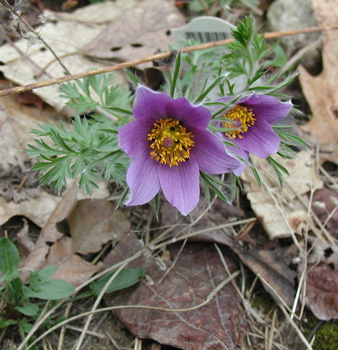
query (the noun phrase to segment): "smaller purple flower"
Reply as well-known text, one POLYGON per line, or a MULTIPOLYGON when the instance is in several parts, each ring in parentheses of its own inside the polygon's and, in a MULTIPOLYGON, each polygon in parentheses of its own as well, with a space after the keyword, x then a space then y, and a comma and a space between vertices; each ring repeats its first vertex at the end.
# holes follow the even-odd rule
POLYGON ((136 94, 136 103, 133 113, 136 120, 120 128, 119 133, 119 140, 120 146, 132 160, 127 172, 126 180, 131 192, 131 197, 127 205, 139 205, 149 202, 162 189, 164 195, 170 204, 178 209, 183 215, 187 215, 198 203, 200 194, 199 173, 201 171, 211 174, 222 174, 239 167, 241 162, 227 154, 224 146, 221 140, 206 129, 211 119, 211 112, 205 106, 194 106, 185 98, 172 99, 167 94, 155 92, 145 87, 138 87, 136 94))
MULTIPOLYGON (((233 128, 237 129, 224 133, 218 133, 222 138, 235 144, 238 147, 226 146, 229 151, 247 161, 250 153, 262 158, 266 158, 277 152, 280 144, 280 138, 273 129, 271 125, 279 121, 287 116, 294 105, 290 102, 282 102, 273 96, 251 94, 253 95, 239 99, 235 106, 221 115, 231 121, 228 120, 220 125, 225 128, 233 128)), ((242 162, 241 166, 233 171, 238 177, 243 171, 247 164, 242 162)), ((227 103, 233 99, 233 97, 224 97, 216 100, 220 102, 227 103)))

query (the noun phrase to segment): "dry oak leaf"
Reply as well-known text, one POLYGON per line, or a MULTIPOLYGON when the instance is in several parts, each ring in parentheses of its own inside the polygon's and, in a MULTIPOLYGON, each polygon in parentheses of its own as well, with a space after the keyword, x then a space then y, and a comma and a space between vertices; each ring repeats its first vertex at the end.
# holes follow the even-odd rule
MULTIPOLYGON (((185 312, 170 312, 147 309, 136 309, 130 310, 124 309, 114 312, 135 336, 155 340, 160 343, 186 350, 236 350, 241 343, 246 329, 245 315, 240 305, 234 288, 231 283, 227 283, 212 300, 203 307, 185 312)), ((114 305, 148 305, 172 309, 193 307, 205 301, 210 292, 228 276, 225 270, 217 251, 212 244, 200 243, 187 243, 182 252, 178 255, 181 245, 170 246, 174 260, 177 256, 175 263, 170 270, 161 269, 156 263, 156 259, 151 256, 141 258, 138 262, 134 261, 131 267, 144 267, 148 265, 147 274, 150 278, 141 281, 138 286, 105 297, 105 302, 114 305)), ((120 261, 122 257, 126 258, 134 254, 137 245, 139 250, 144 248, 135 237, 128 235, 123 238, 113 250, 109 260, 111 265, 120 261)), ((223 254, 230 271, 234 271, 235 265, 228 250, 224 249, 223 254)))
POLYGON ((124 12, 120 18, 112 22, 84 51, 89 56, 104 59, 119 59, 125 61, 137 59, 148 56, 158 50, 167 51, 171 40, 169 33, 170 29, 184 25, 185 21, 183 16, 175 7, 171 1, 163 0, 146 0, 140 2, 133 8, 124 12))
POLYGON ((237 253, 243 263, 253 271, 258 276, 267 292, 269 292, 274 299, 278 302, 282 299, 287 305, 292 306, 294 301, 296 272, 290 269, 289 265, 295 254, 293 245, 289 249, 277 248, 273 250, 253 249, 245 250, 239 246, 230 248, 237 253))
POLYGON ((247 197, 250 201, 252 209, 260 220, 271 240, 278 238, 287 237, 291 236, 291 231, 296 232, 299 225, 307 219, 307 209, 297 197, 302 196, 307 200, 306 193, 310 191, 310 188, 317 189, 322 188, 323 184, 317 173, 315 161, 310 151, 302 151, 297 154, 297 158, 293 159, 286 159, 279 157, 274 158, 289 171, 290 176, 285 176, 284 180, 285 186, 281 187, 278 179, 275 173, 271 167, 267 165, 267 160, 253 156, 251 157, 262 180, 263 185, 263 189, 259 187, 255 176, 248 166, 241 176, 247 197))
POLYGON ((111 240, 117 241, 116 240, 130 229, 130 221, 123 212, 115 207, 115 205, 108 201, 97 199, 85 199, 78 202, 68 217, 69 226, 73 244, 75 251, 84 254, 96 252, 100 250, 102 245, 111 240))
POLYGON ((312 265, 308 266, 307 282, 306 289, 306 303, 307 305, 318 319, 326 321, 333 319, 338 319, 338 272, 332 269, 331 265, 325 264, 320 264, 316 266, 312 265))
POLYGON ((51 247, 44 266, 53 265, 57 267, 57 271, 52 277, 62 279, 70 283, 74 286, 78 286, 86 281, 101 268, 101 263, 94 265, 84 260, 74 253, 73 248, 73 243, 71 238, 65 236, 51 247))
MULTIPOLYGON (((337 31, 335 30, 324 32, 324 46, 322 55, 323 65, 323 70, 321 74, 315 77, 311 76, 302 66, 298 66, 300 82, 305 96, 310 106, 313 116, 313 118, 301 128, 306 132, 310 132, 314 140, 319 140, 320 144, 329 150, 337 149, 338 137, 338 91, 337 87, 338 75, 337 56, 338 58, 337 31)), ((338 11, 337 0, 313 0, 313 7, 319 26, 333 26, 337 25, 338 11)))

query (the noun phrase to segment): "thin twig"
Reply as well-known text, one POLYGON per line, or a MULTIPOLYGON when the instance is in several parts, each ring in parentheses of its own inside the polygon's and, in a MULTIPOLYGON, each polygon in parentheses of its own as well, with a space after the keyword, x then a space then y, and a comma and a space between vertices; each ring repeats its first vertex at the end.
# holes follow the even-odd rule
MULTIPOLYGON (((20 86, 13 88, 0 91, 0 97, 12 94, 28 91, 35 89, 63 83, 99 74, 101 74, 119 70, 135 66, 144 63, 169 57, 172 53, 172 51, 165 52, 149 56, 145 58, 130 61, 114 65, 76 74, 69 75, 64 77, 57 78, 32 84, 20 86)), ((330 26, 328 27, 314 27, 278 32, 272 32, 263 34, 265 39, 273 39, 288 36, 318 32, 337 30, 338 26, 330 26)), ((217 47, 228 44, 234 41, 234 39, 228 39, 224 40, 183 48, 181 53, 186 53, 217 47)))

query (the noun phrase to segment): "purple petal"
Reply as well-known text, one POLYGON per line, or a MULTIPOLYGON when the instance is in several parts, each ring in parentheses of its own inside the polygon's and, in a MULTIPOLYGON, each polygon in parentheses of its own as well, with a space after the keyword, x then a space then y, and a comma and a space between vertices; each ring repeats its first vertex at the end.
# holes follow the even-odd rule
POLYGON ((140 155, 136 158, 132 160, 127 172, 126 180, 131 192, 131 200, 127 204, 128 206, 133 205, 139 205, 144 204, 150 201, 158 192, 160 188, 160 184, 158 174, 158 163, 154 160, 152 160, 148 152, 148 151, 140 155))
POLYGON ((185 98, 177 98, 179 99, 172 100, 172 102, 166 105, 166 109, 165 107, 167 117, 169 117, 174 119, 183 121, 183 125, 188 127, 193 127, 199 129, 206 129, 211 119, 211 113, 207 107, 201 106, 194 106, 185 98))
POLYGON ((252 108, 256 118, 265 119, 268 123, 273 124, 279 121, 287 116, 294 105, 290 102, 280 102, 277 98, 270 96, 264 95, 260 95, 252 94, 249 98, 245 98, 239 101, 238 103, 248 107, 252 108))
POLYGON ((201 132, 196 132, 193 139, 195 143, 195 147, 191 151, 196 157, 200 170, 210 174, 222 174, 230 171, 239 167, 240 163, 237 159, 227 154, 223 143, 218 137, 207 131, 201 132))
POLYGON ((192 154, 190 160, 180 164, 177 166, 170 167, 166 165, 159 165, 159 176, 161 187, 165 197, 171 205, 175 207, 184 215, 186 215, 194 209, 198 202, 200 194, 199 177, 199 167, 195 158, 192 154))
POLYGON ((147 149, 150 154, 150 143, 147 139, 148 137, 147 135, 151 132, 153 125, 153 119, 139 119, 125 125, 120 128, 118 133, 119 137, 119 144, 122 150, 126 152, 127 156, 132 158, 137 156, 142 153, 147 149))
POLYGON ((232 141, 241 148, 246 151, 250 152, 259 157, 263 158, 267 158, 268 156, 277 152, 280 144, 280 139, 271 126, 268 122, 263 119, 257 119, 254 125, 249 128, 248 131, 243 134, 243 138, 241 139, 237 137, 232 141))
POLYGON ((166 114, 165 107, 167 104, 172 102, 172 99, 167 95, 163 93, 156 92, 145 87, 139 86, 136 92, 136 104, 133 113, 135 119, 148 118, 152 118, 150 119, 156 120, 160 118, 166 118, 166 114))
MULTIPOLYGON (((245 151, 238 147, 226 146, 226 149, 233 154, 242 158, 247 161, 248 161, 249 157, 249 152, 245 151)), ((241 165, 237 168, 233 170, 236 176, 240 176, 244 170, 246 168, 247 164, 246 162, 240 162, 241 165)))

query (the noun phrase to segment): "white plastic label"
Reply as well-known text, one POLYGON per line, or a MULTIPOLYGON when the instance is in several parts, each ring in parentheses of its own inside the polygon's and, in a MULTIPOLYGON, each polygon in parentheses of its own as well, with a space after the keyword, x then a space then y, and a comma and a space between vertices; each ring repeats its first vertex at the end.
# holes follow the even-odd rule
POLYGON ((171 30, 174 42, 177 46, 182 47, 184 46, 182 40, 193 39, 197 40, 203 43, 224 40, 232 37, 232 33, 231 29, 236 29, 236 27, 228 22, 224 20, 214 17, 205 16, 201 16, 194 19, 188 24, 180 28, 174 29, 171 30))

